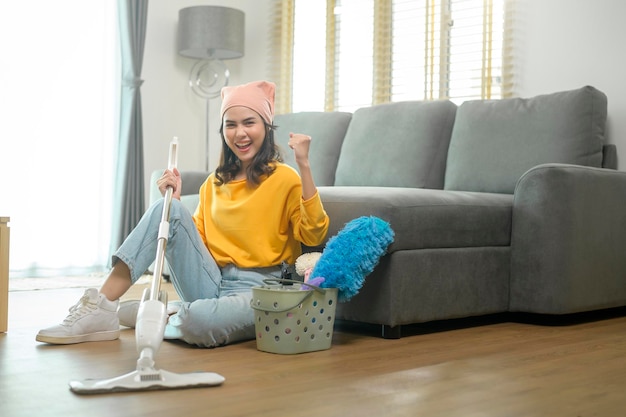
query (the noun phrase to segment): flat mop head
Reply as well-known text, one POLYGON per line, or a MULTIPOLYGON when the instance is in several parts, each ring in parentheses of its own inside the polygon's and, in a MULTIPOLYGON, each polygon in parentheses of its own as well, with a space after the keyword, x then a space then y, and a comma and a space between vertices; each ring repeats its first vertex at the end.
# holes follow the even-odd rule
POLYGON ((224 377, 216 373, 208 372, 198 372, 181 374, 160 370, 146 372, 134 371, 124 375, 109 379, 90 379, 79 381, 70 381, 70 390, 77 394, 100 394, 116 392, 147 391, 153 390, 176 389, 183 389, 216 386, 220 385, 225 381, 224 377))
POLYGON ((149 299, 145 290, 138 312, 135 332, 136 334, 137 348, 140 354, 135 371, 116 377, 108 379, 90 379, 79 381, 70 381, 70 390, 78 394, 98 394, 116 392, 139 391, 192 388, 214 386, 222 384, 226 378, 218 374, 210 372, 199 372, 179 374, 162 370, 156 369, 153 358, 158 350, 163 338, 163 333, 167 316, 165 304, 161 301, 149 299))

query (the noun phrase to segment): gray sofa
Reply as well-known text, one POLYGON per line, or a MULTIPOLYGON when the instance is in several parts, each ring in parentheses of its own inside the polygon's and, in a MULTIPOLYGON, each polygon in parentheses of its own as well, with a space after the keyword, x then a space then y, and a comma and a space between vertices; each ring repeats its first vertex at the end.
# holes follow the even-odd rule
MULTIPOLYGON (((329 238, 338 232, 346 222, 363 215, 374 215, 389 221, 397 236, 357 296, 337 309, 337 319, 381 325, 383 337, 400 337, 401 325, 506 312, 525 312, 557 315, 626 306, 626 172, 617 171, 616 148, 605 143, 607 100, 603 93, 590 86, 526 99, 470 101, 457 106, 449 101, 400 102, 361 108, 353 113, 317 112, 276 115, 277 138, 291 166, 296 164, 286 145, 290 130, 313 136, 310 158, 316 182, 331 223, 329 238)), ((197 202, 197 191, 207 172, 183 172, 184 197, 191 210, 197 202)))

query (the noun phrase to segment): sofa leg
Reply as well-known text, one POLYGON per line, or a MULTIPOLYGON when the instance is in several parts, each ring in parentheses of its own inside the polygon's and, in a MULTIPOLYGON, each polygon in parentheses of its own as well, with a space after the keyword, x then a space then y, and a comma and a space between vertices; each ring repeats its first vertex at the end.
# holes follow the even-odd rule
POLYGON ((387 325, 382 325, 382 337, 385 339, 400 339, 401 337, 401 325, 393 326, 394 327, 387 325))

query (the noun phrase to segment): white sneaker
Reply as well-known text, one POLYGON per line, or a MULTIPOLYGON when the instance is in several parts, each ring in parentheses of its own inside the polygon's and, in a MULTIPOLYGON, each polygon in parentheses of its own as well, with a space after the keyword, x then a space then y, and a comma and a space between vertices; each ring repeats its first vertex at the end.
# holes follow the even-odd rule
POLYGON ((105 341, 119 339, 119 320, 117 315, 118 301, 110 301, 95 288, 86 289, 80 300, 70 309, 70 313, 61 324, 40 330, 36 337, 36 341, 53 344, 70 344, 93 341, 105 341))
POLYGON ((119 307, 118 313, 119 321, 120 325, 132 328, 134 328, 136 324, 137 315, 140 304, 140 300, 129 300, 120 302, 119 307))

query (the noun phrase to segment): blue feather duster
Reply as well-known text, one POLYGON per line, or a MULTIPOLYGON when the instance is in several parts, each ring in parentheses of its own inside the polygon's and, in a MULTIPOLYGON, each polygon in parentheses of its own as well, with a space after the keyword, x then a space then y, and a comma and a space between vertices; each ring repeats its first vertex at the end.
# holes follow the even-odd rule
POLYGON ((349 300, 360 291, 366 276, 371 273, 394 239, 395 234, 388 223, 381 219, 373 216, 363 216, 348 222, 338 234, 330 238, 325 247, 311 274, 311 278, 323 277, 323 281, 320 286, 326 288, 338 288, 338 302, 344 302, 349 300))

